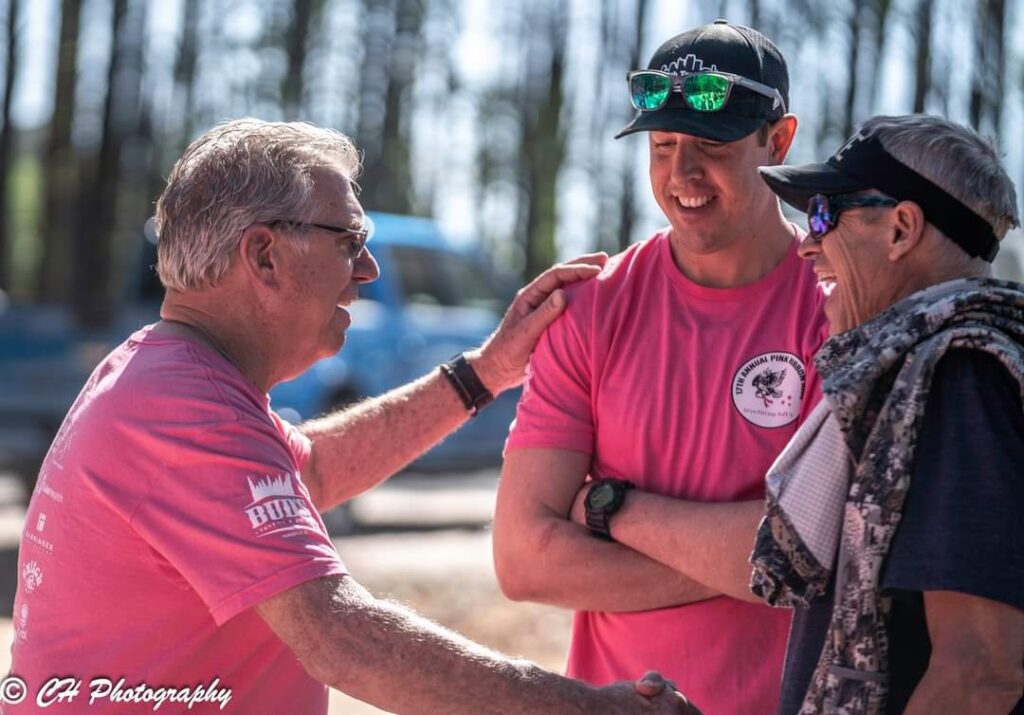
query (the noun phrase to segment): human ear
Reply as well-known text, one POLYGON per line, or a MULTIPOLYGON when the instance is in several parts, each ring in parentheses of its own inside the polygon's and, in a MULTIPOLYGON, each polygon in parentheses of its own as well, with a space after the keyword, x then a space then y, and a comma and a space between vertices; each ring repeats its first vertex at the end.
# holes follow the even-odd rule
POLYGON ((891 235, 889 239, 889 259, 894 262, 899 260, 910 253, 921 241, 924 235, 927 224, 923 211, 917 203, 910 201, 901 201, 892 209, 891 224, 891 235))
POLYGON ((779 165, 783 163, 794 140, 798 125, 798 120, 794 114, 787 114, 769 125, 768 141, 770 161, 772 165, 779 165))
POLYGON ((271 288, 280 286, 281 255, 282 241, 268 226, 261 224, 253 224, 244 230, 239 241, 239 254, 243 271, 259 284, 271 288))

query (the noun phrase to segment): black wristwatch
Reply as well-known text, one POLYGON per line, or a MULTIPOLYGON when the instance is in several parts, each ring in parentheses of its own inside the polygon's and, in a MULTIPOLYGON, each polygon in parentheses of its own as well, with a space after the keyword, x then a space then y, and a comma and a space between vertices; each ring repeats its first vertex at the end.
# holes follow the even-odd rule
POLYGON ((592 534, 597 537, 610 541, 615 541, 610 532, 609 523, 610 517, 620 509, 624 502, 626 492, 634 487, 631 482, 619 479, 600 479, 594 481, 584 500, 586 523, 592 534))
POLYGON ((473 368, 461 352, 451 358, 448 362, 441 365, 440 369, 461 399, 467 411, 474 417, 485 407, 494 401, 494 396, 484 385, 473 368))

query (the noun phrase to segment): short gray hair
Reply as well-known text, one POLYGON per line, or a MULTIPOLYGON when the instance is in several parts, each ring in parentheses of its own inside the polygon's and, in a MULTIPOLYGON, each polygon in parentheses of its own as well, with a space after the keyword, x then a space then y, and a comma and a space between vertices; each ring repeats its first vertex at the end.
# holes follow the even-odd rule
POLYGON ((1000 241, 1012 227, 1020 225, 1015 187, 1002 165, 993 145, 969 128, 936 116, 916 114, 903 116, 879 116, 864 122, 863 131, 874 134, 888 153, 915 172, 926 178, 971 209, 989 224, 1000 241))
POLYGON ((172 169, 165 189, 156 203, 155 226, 158 239, 158 274, 165 287, 182 291, 203 289, 215 285, 225 275, 241 233, 253 223, 282 219, 309 220, 312 214, 313 170, 323 168, 337 171, 353 182, 360 171, 360 157, 352 141, 342 133, 303 122, 267 122, 250 118, 221 123, 192 142, 172 169))

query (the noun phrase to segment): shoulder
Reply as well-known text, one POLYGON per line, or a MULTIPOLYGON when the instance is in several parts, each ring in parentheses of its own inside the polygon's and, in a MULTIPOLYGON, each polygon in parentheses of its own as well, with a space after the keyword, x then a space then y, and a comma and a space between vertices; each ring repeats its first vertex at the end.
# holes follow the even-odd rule
POLYGON ((265 397, 229 363, 203 346, 184 339, 161 336, 150 333, 139 339, 135 335, 119 347, 97 368, 88 386, 93 410, 116 421, 166 426, 192 424, 214 427, 229 423, 254 422, 274 429, 265 397))
POLYGON ((667 229, 663 229, 647 239, 631 245, 623 251, 610 257, 603 270, 593 279, 576 283, 566 288, 566 292, 569 299, 567 312, 577 313, 592 311, 602 304, 617 298, 621 299, 622 293, 641 289, 653 271, 660 270, 662 244, 667 240, 667 229))

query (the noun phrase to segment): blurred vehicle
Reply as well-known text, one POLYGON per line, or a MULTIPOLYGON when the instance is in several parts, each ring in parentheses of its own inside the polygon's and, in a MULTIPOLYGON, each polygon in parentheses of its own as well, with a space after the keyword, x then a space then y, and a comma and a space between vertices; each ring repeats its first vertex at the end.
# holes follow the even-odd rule
MULTIPOLYGON (((349 309, 353 320, 341 353, 318 362, 299 377, 275 387, 270 394, 273 407, 283 417, 295 424, 405 383, 426 374, 458 352, 480 344, 494 329, 514 293, 515 281, 490 269, 481 255, 451 245, 431 220, 370 212, 376 231, 369 246, 382 268, 379 281, 360 287, 360 300, 349 309)), ((145 270, 131 273, 116 320, 101 330, 77 327, 68 309, 56 306, 10 306, 0 314, 0 469, 17 471, 31 492, 40 463, 68 409, 97 362, 132 331, 156 320, 163 291, 152 268, 155 263, 155 241, 150 233, 139 260, 145 270)), ((519 391, 509 392, 416 462, 413 468, 427 471, 468 469, 498 464, 519 391)), ((346 525, 350 514, 345 509, 329 519, 337 529, 346 525)))

